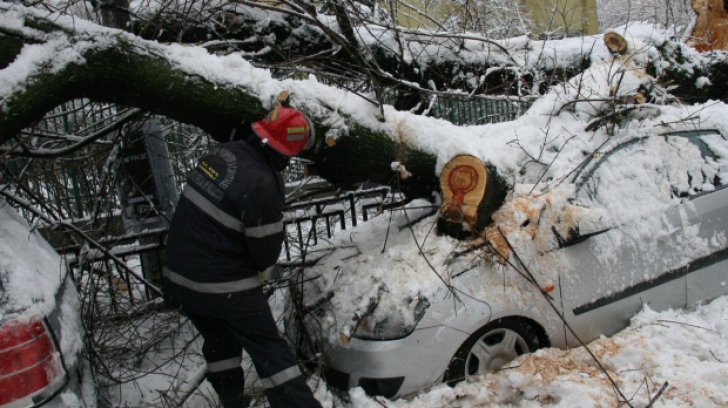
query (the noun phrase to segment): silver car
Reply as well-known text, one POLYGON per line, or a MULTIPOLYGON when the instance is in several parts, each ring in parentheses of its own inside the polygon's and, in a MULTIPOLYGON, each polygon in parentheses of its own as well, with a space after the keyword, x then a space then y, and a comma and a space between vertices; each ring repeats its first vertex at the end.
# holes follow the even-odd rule
MULTIPOLYGON (((367 393, 391 398, 408 395, 444 381, 452 384, 469 376, 499 369, 517 356, 544 347, 568 347, 580 345, 567 326, 585 343, 601 335, 610 336, 628 325, 630 317, 646 306, 655 310, 681 308, 728 293, 728 176, 707 170, 705 163, 715 164, 723 159, 714 153, 725 140, 717 131, 677 132, 632 140, 617 146, 581 166, 570 181, 571 194, 560 207, 556 198, 549 197, 550 208, 539 207, 532 217, 515 217, 518 223, 507 226, 507 220, 495 218, 495 224, 504 228, 501 251, 507 252, 508 263, 495 256, 489 263, 463 254, 461 261, 465 266, 440 277, 444 283, 434 296, 406 298, 410 313, 391 312, 387 317, 370 320, 365 316, 384 302, 383 297, 361 308, 345 323, 337 312, 346 301, 338 298, 337 284, 319 282, 340 279, 323 276, 330 272, 314 268, 303 291, 304 318, 291 317, 287 326, 288 334, 303 348, 322 353, 327 381, 333 386, 344 389, 361 386, 367 393), (616 176, 627 183, 640 178, 620 173, 620 162, 650 159, 651 152, 677 146, 703 160, 686 170, 654 172, 670 179, 636 183, 627 197, 600 197, 616 176), (651 199, 640 194, 655 195, 668 204, 657 208, 642 205, 651 199), (305 345, 297 334, 304 330, 318 343, 305 345), (519 234, 532 237, 531 241, 511 239, 519 234), (334 327, 339 338, 325 327, 334 327), (551 224, 543 219, 552 216, 551 224)), ((336 256, 347 247, 341 243, 328 258, 337 257, 325 267, 345 264, 361 254, 336 256)), ((385 262, 385 258, 398 256, 396 251, 369 254, 371 260, 385 262)), ((364 228, 348 235, 361 237, 367 233, 382 234, 382 230, 364 228)), ((660 162, 667 166, 680 167, 673 156, 660 162)), ((352 237, 356 251, 364 252, 352 237)), ((505 206, 518 204, 514 198, 505 206)))
POLYGON ((33 232, 25 220, 4 201, 0 199, 0 408, 16 408, 41 406, 56 407, 96 405, 92 378, 88 370, 84 370, 83 348, 84 344, 78 293, 59 255, 37 232, 33 232), (86 396, 92 400, 84 402, 83 384, 89 384, 85 388, 86 396))

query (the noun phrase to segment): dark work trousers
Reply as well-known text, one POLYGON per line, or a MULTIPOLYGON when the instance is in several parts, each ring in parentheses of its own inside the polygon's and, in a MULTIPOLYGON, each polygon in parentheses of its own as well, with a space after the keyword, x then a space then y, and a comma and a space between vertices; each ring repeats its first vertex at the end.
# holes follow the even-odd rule
POLYGON ((255 313, 246 315, 238 321, 227 320, 186 313, 204 339, 202 351, 208 366, 207 378, 219 396, 224 408, 246 407, 251 400, 243 395, 244 383, 244 373, 241 367, 241 357, 243 349, 248 353, 263 384, 270 407, 321 407, 320 403, 316 400, 306 382, 288 345, 280 336, 267 302, 264 307, 258 309, 255 313))

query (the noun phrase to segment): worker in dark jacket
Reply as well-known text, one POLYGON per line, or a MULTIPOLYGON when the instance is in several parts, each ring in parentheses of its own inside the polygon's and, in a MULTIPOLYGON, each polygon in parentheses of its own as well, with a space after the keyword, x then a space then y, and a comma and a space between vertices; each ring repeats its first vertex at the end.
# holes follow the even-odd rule
POLYGON ((243 348, 250 356, 272 407, 319 407, 287 344, 280 336, 266 299, 262 292, 258 274, 277 262, 284 236, 283 224, 284 186, 279 171, 283 170, 291 157, 299 154, 313 143, 311 124, 300 111, 276 103, 274 110, 263 120, 254 123, 249 138, 219 145, 201 159, 188 178, 171 222, 162 287, 166 302, 188 316, 204 339, 203 354, 207 363, 207 376, 225 408, 247 406, 251 399, 243 394, 245 373, 241 367, 241 355, 243 348))

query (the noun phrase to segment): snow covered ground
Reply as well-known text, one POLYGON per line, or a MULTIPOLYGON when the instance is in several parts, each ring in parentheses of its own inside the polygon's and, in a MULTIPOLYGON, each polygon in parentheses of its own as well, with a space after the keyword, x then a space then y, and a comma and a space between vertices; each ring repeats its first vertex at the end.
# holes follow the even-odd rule
MULTIPOLYGON (((169 58, 180 69, 224 85, 244 87, 263 101, 285 88, 293 91, 295 103, 330 123, 336 131, 330 137, 347 137, 347 117, 437 156, 438 171, 455 155, 471 154, 495 166, 512 187, 545 183, 542 190, 555 192, 570 183, 583 163, 633 141, 644 141, 625 151, 634 159, 626 165, 608 167, 590 200, 578 203, 603 213, 606 226, 633 216, 654 213, 680 202, 685 197, 716 189, 728 181, 728 142, 720 136, 703 140, 717 156, 705 158, 698 146, 684 141, 670 142, 656 136, 665 132, 713 128, 728 136, 728 105, 718 101, 693 106, 676 103, 657 88, 654 102, 629 107, 628 118, 614 125, 598 121, 618 111, 642 89, 653 87, 644 69, 649 61, 661 58, 658 49, 668 35, 654 26, 634 25, 620 30, 631 43, 629 58, 614 59, 596 37, 543 44, 550 58, 534 59, 554 67, 592 47, 592 67, 568 83, 555 87, 518 120, 494 125, 458 127, 444 121, 385 109, 383 122, 378 122, 375 107, 341 90, 334 90, 315 81, 276 81, 268 71, 256 69, 238 56, 216 57, 201 48, 138 43, 169 58)), ((590 346, 634 406, 645 406, 666 385, 656 406, 728 406, 728 316, 728 297, 724 297, 690 311, 640 312, 626 330, 610 338, 597 339, 590 346)), ((584 350, 546 349, 521 357, 502 370, 452 388, 442 385, 407 400, 392 401, 368 398, 361 389, 353 389, 347 403, 330 393, 321 379, 310 380, 324 406, 378 407, 383 406, 618 406, 617 393, 584 350)), ((131 326, 136 330, 118 330, 118 353, 128 361, 122 384, 99 382, 114 406, 161 406, 173 403, 203 373, 199 340, 186 322, 163 314, 131 326), (157 332, 164 318, 170 332, 157 332), (129 355, 131 350, 147 350, 143 355, 129 355)), ((361 281, 354 267, 347 278, 359 285, 330 281, 327 287, 357 287, 357 292, 348 291, 337 313, 350 316, 385 279, 390 294, 402 294, 401 300, 418 293, 435 293, 437 282, 422 263, 418 248, 410 243, 381 256, 371 251, 371 259, 419 263, 407 273, 392 274, 394 262, 386 264, 374 273, 360 267, 359 271, 375 281, 361 281)), ((28 47, 0 80, 0 95, 8 95, 25 86, 28 75, 48 64, 59 70, 67 64, 81 61, 84 47, 112 47, 116 44, 105 36, 108 30, 59 18, 59 23, 98 35, 94 43, 71 43, 63 38, 28 47), (58 50, 67 50, 62 59, 57 58, 58 50)), ((514 210, 518 198, 534 202, 543 197, 529 192, 523 196, 511 193, 503 209, 514 222, 527 215, 514 210)), ((205 384, 185 404, 190 407, 208 407, 215 403, 213 393, 205 384)), ((663 223, 628 225, 637 237, 660 236, 663 223)), ((440 262, 454 247, 453 241, 442 238, 430 249, 440 262)), ((542 246, 555 245, 551 235, 534 233, 534 253, 548 249, 542 246)), ((22 13, 10 10, 1 17, 22 30, 22 13)), ((527 231, 512 230, 508 238, 517 243, 525 240, 527 231)), ((545 232, 559 225, 557 216, 543 225, 545 232)), ((380 248, 382 243, 368 238, 364 244, 380 248)), ((422 223, 413 227, 426 236, 428 228, 422 223)), ((528 66, 532 53, 523 53, 523 66, 528 66)), ((686 61, 699 61, 701 57, 690 54, 686 61)), ((708 78, 701 78, 700 85, 709 86, 708 78)), ((404 238, 410 232, 405 230, 397 235, 404 238)), ((596 248, 606 254, 611 247, 596 248)), ((399 243, 393 236, 390 248, 399 243)))
MULTIPOLYGON (((666 387, 656 403, 655 407, 718 407, 728 405, 728 319, 728 296, 724 296, 692 310, 670 310, 659 313, 646 309, 633 318, 630 326, 615 336, 596 340, 589 345, 632 404, 637 407, 645 407, 666 382, 666 387)), ((385 402, 384 406, 401 407, 421 407, 519 406, 524 407, 552 406, 573 407, 618 407, 617 394, 609 382, 583 348, 567 350, 548 348, 520 357, 499 371, 470 382, 462 382, 453 388, 441 385, 408 401, 385 402)), ((352 407, 381 407, 380 400, 371 400, 358 389, 352 392, 352 407)))
MULTIPOLYGON (((707 304, 688 310, 670 310, 658 313, 649 309, 644 310, 633 318, 630 326, 614 336, 595 340, 588 345, 635 407, 644 407, 667 384, 654 407, 718 407, 728 405, 728 321, 728 296, 723 296, 707 304)), ((614 407, 618 405, 617 392, 582 347, 569 350, 547 348, 520 357, 499 371, 452 387, 441 385, 407 399, 392 401, 380 397, 370 398, 359 387, 350 391, 350 401, 344 401, 328 390, 320 378, 312 378, 309 382, 324 407, 473 407, 477 406, 516 407, 558 406, 563 407, 614 407)), ((181 332, 172 343, 161 344, 149 351, 147 359, 140 367, 140 373, 166 359, 172 351, 181 354, 186 346, 190 353, 133 381, 108 388, 113 406, 128 407, 153 407, 162 405, 186 387, 185 381, 193 381, 203 367, 199 339, 193 340, 194 334, 183 323, 181 332)), ((214 393, 207 382, 183 405, 190 408, 206 408, 215 405, 214 393)), ((255 406, 264 407, 266 401, 260 400, 255 406)))

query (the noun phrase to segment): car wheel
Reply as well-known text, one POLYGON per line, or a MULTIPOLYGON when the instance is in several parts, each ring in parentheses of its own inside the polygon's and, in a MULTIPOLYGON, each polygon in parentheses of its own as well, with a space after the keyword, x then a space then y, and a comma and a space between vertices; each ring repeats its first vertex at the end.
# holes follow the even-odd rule
POLYGON ((501 319, 492 322, 475 332, 459 349, 451 361, 444 375, 444 381, 451 385, 475 375, 495 371, 521 354, 532 352, 544 345, 537 328, 533 323, 523 319, 501 319))

